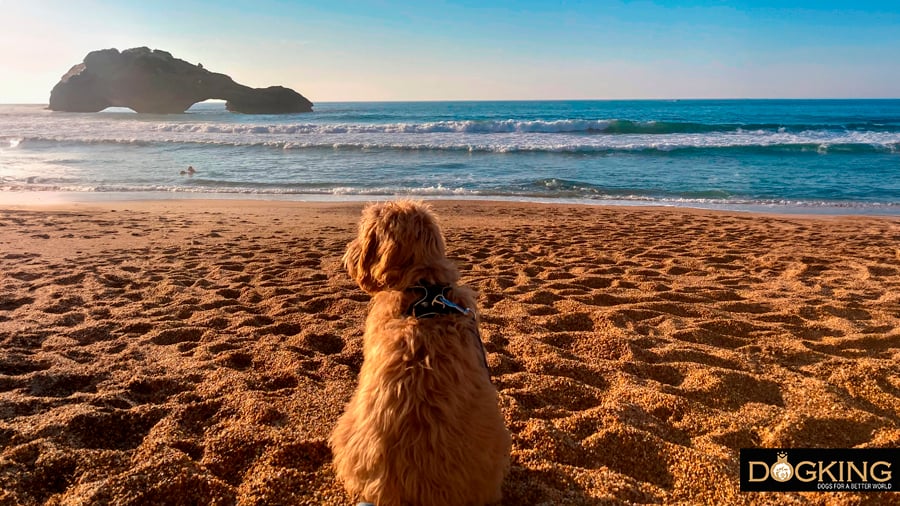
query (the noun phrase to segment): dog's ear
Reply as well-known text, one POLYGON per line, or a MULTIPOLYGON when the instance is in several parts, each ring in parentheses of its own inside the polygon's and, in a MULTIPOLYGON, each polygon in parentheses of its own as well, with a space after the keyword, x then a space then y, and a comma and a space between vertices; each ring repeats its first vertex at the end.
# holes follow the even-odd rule
POLYGON ((361 252, 359 244, 357 239, 355 239, 349 243, 348 243, 346 251, 342 258, 342 263, 345 269, 353 280, 359 283, 360 269, 359 265, 361 252))
POLYGON ((367 208, 360 223, 358 237, 349 244, 342 260, 343 264, 349 275, 366 293, 376 293, 384 288, 373 278, 373 270, 378 259, 377 217, 367 208))

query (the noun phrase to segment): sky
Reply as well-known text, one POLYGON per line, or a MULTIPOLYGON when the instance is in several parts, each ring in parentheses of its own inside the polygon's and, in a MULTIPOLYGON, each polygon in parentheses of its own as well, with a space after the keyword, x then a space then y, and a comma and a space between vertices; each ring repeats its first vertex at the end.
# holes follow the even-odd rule
POLYGON ((489 1, 327 1, 83 0, 0 0, 0 103, 47 103, 50 91, 62 75, 94 49, 147 46, 228 75, 243 84, 256 87, 283 85, 293 88, 314 102, 345 101, 703 98, 900 98, 900 1, 768 1, 489 1))

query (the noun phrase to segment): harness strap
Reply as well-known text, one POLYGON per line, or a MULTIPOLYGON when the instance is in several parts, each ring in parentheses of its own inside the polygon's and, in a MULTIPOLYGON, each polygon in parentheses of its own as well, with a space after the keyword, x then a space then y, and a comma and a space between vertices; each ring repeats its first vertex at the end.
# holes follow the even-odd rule
MULTIPOLYGON (((428 285, 424 283, 411 287, 410 290, 415 290, 422 295, 406 310, 406 315, 419 319, 432 318, 441 315, 453 314, 474 315, 474 311, 468 308, 461 307, 447 298, 446 294, 452 287, 437 285, 428 285)), ((490 374, 483 342, 480 333, 476 328, 476 339, 478 343, 483 365, 490 379, 490 374)))

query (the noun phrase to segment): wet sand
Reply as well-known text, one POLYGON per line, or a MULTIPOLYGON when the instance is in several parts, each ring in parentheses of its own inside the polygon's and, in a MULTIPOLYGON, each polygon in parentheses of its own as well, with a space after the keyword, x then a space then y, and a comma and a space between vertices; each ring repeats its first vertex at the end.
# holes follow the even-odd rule
MULTIPOLYGON (((599 504, 605 501, 706 504, 785 503, 837 504, 886 503, 897 494, 739 493, 738 452, 741 447, 900 447, 900 220, 884 218, 792 217, 668 209, 444 201, 434 203, 444 227, 450 256, 459 263, 465 283, 478 290, 488 360, 513 440, 512 468, 504 485, 504 504, 599 504)), ((351 504, 331 471, 327 437, 353 390, 362 359, 360 340, 368 299, 341 270, 339 260, 354 231, 362 205, 208 201, 171 201, 0 207, 0 504, 351 504)))

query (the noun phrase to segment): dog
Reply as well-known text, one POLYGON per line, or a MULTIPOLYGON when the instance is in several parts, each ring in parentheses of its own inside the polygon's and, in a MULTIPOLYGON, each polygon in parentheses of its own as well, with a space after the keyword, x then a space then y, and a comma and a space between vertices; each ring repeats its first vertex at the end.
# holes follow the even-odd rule
POLYGON ((329 439, 335 471, 350 496, 378 506, 456 506, 489 504, 501 500, 501 484, 509 466, 511 439, 499 409, 498 394, 491 381, 478 326, 474 291, 457 284, 460 276, 455 264, 445 256, 445 240, 430 207, 418 201, 402 200, 370 205, 363 210, 357 238, 349 243, 342 261, 351 278, 372 297, 363 335, 363 359, 358 386, 329 439))

